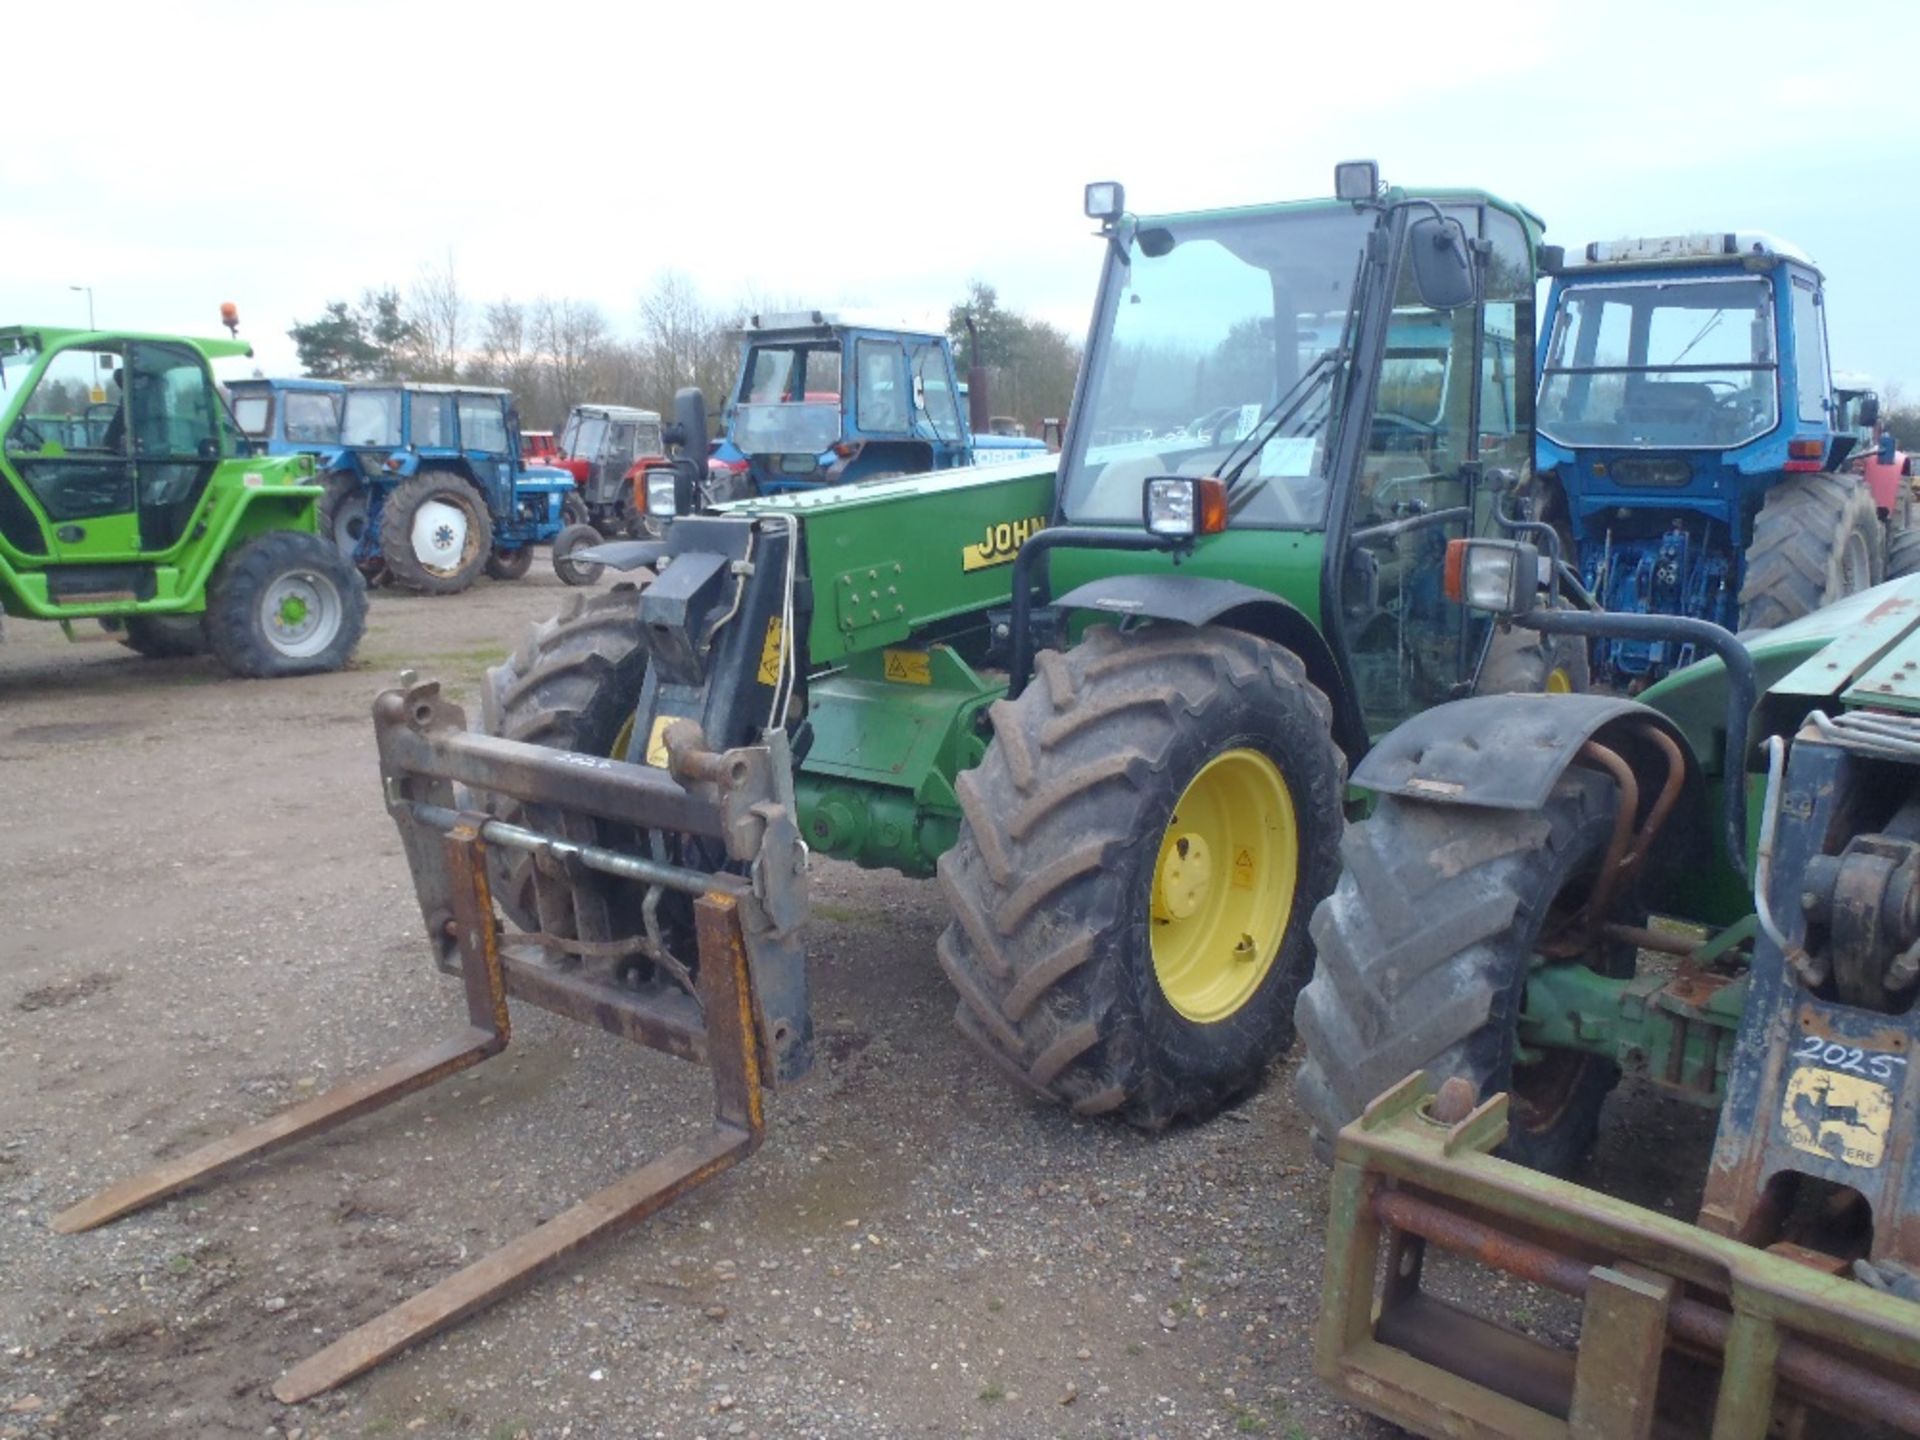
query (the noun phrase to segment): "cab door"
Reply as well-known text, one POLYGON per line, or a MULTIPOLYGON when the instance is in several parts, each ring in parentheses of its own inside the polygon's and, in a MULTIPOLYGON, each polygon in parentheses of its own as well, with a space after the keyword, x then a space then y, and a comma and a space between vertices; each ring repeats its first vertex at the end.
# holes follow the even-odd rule
POLYGON ((1525 473, 1531 424, 1532 270, 1530 245, 1518 221, 1498 211, 1449 206, 1472 245, 1477 280, 1475 301, 1448 310, 1424 304, 1413 274, 1410 238, 1401 244, 1385 347, 1352 499, 1341 611, 1356 687, 1369 732, 1375 738, 1421 710, 1471 692, 1488 643, 1491 624, 1445 597, 1444 564, 1449 540, 1500 532, 1493 510, 1499 499, 1482 478, 1495 465, 1525 473))

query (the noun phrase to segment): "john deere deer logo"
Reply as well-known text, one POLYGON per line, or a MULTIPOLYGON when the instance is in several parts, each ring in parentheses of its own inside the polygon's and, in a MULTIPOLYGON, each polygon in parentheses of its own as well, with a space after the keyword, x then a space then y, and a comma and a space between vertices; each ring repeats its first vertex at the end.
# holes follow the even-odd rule
POLYGON ((985 527, 981 541, 963 546, 963 572, 970 572, 1012 562, 1020 548, 1030 536, 1046 527, 1046 516, 1036 515, 1018 521, 998 523, 985 527))

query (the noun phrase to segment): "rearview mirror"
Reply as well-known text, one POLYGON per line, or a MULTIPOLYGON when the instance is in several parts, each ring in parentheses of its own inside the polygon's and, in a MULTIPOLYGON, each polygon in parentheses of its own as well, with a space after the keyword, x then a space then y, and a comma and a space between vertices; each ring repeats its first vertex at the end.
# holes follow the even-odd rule
POLYGON ((1473 257, 1462 223, 1449 217, 1425 216, 1411 225, 1407 241, 1416 287, 1422 304, 1434 310, 1450 310, 1473 303, 1476 293, 1473 257))

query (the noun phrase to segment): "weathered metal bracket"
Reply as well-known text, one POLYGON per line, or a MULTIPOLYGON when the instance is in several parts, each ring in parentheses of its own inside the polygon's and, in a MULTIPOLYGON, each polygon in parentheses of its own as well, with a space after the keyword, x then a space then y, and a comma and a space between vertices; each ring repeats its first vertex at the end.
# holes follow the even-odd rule
POLYGON ((1711 1434, 1714 1440, 1762 1440, 1777 1419, 1788 1416, 1787 1433, 1849 1435, 1874 1422, 1920 1436, 1920 1305, 1491 1156, 1506 1132, 1506 1096, 1497 1096, 1452 1125, 1435 1117, 1430 1083, 1417 1074, 1381 1096, 1338 1138, 1315 1369, 1343 1397, 1418 1434, 1509 1440, 1711 1434), (1557 1348, 1421 1288, 1425 1256, 1432 1247, 1584 1301, 1578 1350, 1557 1348))

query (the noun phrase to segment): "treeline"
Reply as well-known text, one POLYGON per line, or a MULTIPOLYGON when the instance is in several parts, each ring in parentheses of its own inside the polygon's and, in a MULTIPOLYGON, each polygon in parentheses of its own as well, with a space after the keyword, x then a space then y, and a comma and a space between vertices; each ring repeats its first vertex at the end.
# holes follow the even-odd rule
MULTIPOLYGON (((597 303, 570 298, 473 302, 460 291, 451 261, 428 270, 405 292, 393 287, 365 291, 357 302, 332 301, 319 317, 294 325, 289 332, 306 375, 325 378, 460 382, 500 386, 513 391, 527 429, 558 429, 573 404, 586 401, 638 405, 670 416, 676 389, 696 385, 717 408, 732 388, 738 363, 738 335, 750 314, 808 309, 802 301, 748 296, 727 305, 710 305, 686 276, 669 271, 638 301, 631 325, 622 329, 597 303)), ((992 414, 1013 416, 1037 437, 1042 419, 1065 416, 1079 359, 1079 344, 1055 326, 1001 307, 994 287, 975 281, 949 312, 948 332, 963 381, 970 363, 969 316, 988 375, 992 414)))

